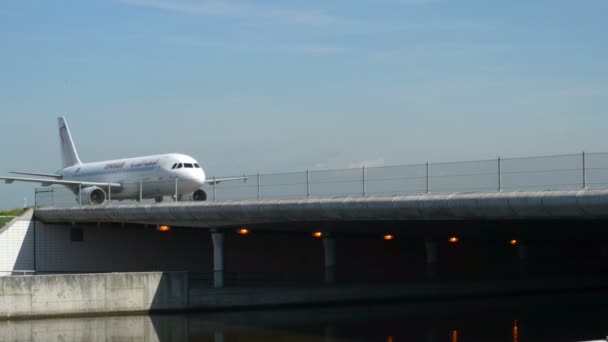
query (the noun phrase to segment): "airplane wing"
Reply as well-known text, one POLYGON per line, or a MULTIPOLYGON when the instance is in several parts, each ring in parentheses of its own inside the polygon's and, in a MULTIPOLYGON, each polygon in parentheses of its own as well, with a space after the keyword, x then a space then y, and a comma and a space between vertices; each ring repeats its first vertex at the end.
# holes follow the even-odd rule
POLYGON ((213 177, 213 178, 205 180, 205 184, 209 184, 213 185, 217 184, 221 182, 229 181, 242 180, 245 182, 247 181, 248 177, 246 176, 241 176, 239 177, 235 177, 217 178, 213 177))
POLYGON ((26 172, 11 171, 8 173, 23 175, 37 176, 46 177, 57 179, 62 179, 63 177, 63 176, 55 174, 40 173, 26 172))
POLYGON ((24 182, 39 183, 43 186, 55 185, 53 184, 76 187, 80 185, 85 186, 91 186, 106 187, 110 186, 113 188, 120 188, 123 186, 119 183, 104 183, 96 182, 78 181, 74 181, 54 179, 31 178, 11 177, 0 177, 0 180, 4 180, 5 184, 10 184, 17 181, 20 182, 24 182))

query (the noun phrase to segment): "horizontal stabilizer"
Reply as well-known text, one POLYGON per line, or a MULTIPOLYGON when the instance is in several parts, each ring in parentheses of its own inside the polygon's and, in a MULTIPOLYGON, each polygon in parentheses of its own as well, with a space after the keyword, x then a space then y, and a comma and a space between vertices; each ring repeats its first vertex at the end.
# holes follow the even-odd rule
POLYGON ((63 177, 63 176, 55 174, 39 173, 27 172, 23 172, 11 171, 8 173, 14 174, 25 175, 36 176, 52 178, 57 179, 62 179, 63 177))

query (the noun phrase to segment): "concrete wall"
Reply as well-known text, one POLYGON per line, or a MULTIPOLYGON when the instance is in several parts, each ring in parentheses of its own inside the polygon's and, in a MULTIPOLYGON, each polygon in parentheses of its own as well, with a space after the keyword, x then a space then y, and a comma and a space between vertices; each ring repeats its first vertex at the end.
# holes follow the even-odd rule
POLYGON ((49 273, 88 272, 130 272, 153 271, 178 271, 187 270, 197 272, 211 272, 212 264, 212 244, 208 232, 178 230, 167 232, 160 232, 151 227, 147 228, 143 226, 97 225, 48 224, 32 219, 32 210, 12 221, 0 230, 0 275, 23 274, 15 271, 35 271, 39 274, 49 273), (79 241, 72 241, 71 234, 72 229, 81 230, 83 239, 79 241))
POLYGON ((499 280, 471 281, 415 282, 407 284, 347 285, 320 287, 310 287, 290 288, 286 287, 272 288, 254 288, 190 289, 190 308, 197 309, 221 309, 268 306, 302 305, 355 302, 368 302, 394 300, 416 300, 436 298, 448 298, 452 299, 475 296, 494 296, 533 293, 567 292, 575 290, 582 291, 605 291, 608 287, 608 278, 604 277, 579 278, 565 277, 556 277, 545 279, 524 279, 508 281, 499 280))
POLYGON ((149 272, 145 273, 118 273, 67 275, 14 276, 0 277, 0 318, 47 316, 128 312, 145 312, 159 310, 184 309, 188 307, 188 276, 186 272, 149 272))
POLYGON ((212 246, 209 233, 176 230, 168 232, 160 232, 151 227, 110 225, 106 224, 99 226, 95 225, 45 224, 36 220, 36 271, 42 272, 110 272, 167 271, 177 271, 186 270, 198 272, 211 272, 212 262, 212 246), (70 236, 72 228, 82 230, 83 240, 78 242, 72 241, 70 236))
POLYGON ((33 210, 28 210, 26 213, 6 224, 0 231, 0 275, 11 274, 13 270, 34 270, 34 234, 32 218, 33 210))

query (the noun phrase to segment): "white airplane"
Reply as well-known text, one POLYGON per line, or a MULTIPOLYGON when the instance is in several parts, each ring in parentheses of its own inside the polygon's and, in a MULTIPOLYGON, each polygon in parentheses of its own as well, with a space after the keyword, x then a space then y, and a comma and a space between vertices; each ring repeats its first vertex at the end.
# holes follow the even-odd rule
POLYGON ((202 188, 204 184, 216 184, 223 181, 242 180, 246 181, 247 177, 237 177, 206 179, 205 174, 199 163, 193 158, 187 155, 174 153, 89 163, 81 163, 65 118, 61 116, 58 121, 63 168, 53 174, 26 172, 10 172, 15 174, 44 177, 40 178, 0 177, 7 185, 16 181, 38 183, 47 186, 55 184, 65 186, 75 194, 78 202, 82 204, 100 205, 104 203, 108 197, 113 200, 153 198, 158 202, 162 201, 164 196, 172 196, 180 200, 184 198, 196 201, 203 201, 207 200, 207 194, 202 188))

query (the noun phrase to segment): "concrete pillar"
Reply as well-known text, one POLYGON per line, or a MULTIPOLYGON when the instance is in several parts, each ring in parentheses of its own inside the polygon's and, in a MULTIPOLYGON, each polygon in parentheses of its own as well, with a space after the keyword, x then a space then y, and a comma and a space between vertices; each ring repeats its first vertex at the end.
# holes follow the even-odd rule
POLYGON ((517 244, 517 253, 520 260, 521 261, 523 262, 527 260, 528 258, 528 248, 527 246, 523 244, 519 244, 518 246, 517 244))
POLYGON ((434 240, 427 239, 425 242, 426 258, 426 266, 427 276, 431 278, 437 277, 438 273, 439 251, 438 242, 434 240))
POLYGON ((325 326, 324 331, 324 341, 327 342, 334 342, 338 341, 336 331, 335 325, 331 323, 327 323, 325 326))
POLYGON ((516 250, 519 261, 518 264, 518 271, 520 276, 528 276, 531 271, 530 266, 528 260, 528 246, 522 243, 521 243, 516 246, 516 250))
POLYGON ((214 288, 224 288, 224 233, 214 229, 211 232, 212 239, 214 252, 213 255, 213 272, 214 288))
POLYGON ((604 258, 608 257, 608 246, 602 246, 600 249, 600 257, 604 258))
POLYGON ((335 237, 331 236, 327 236, 323 238, 324 253, 325 279, 325 283, 331 284, 336 282, 336 241, 335 237))

